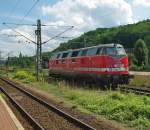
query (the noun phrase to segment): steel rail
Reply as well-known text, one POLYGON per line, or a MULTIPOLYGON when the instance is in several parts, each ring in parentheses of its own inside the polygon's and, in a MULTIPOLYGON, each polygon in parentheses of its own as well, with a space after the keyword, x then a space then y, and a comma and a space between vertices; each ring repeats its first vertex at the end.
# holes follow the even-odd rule
POLYGON ((10 100, 17 108, 21 113, 23 115, 29 120, 31 121, 29 122, 33 125, 33 129, 34 128, 37 130, 45 130, 37 121, 36 122, 34 118, 32 118, 32 117, 27 111, 14 100, 8 93, 8 92, 5 91, 1 85, 0 88, 1 92, 3 92, 10 100))
POLYGON ((120 87, 119 90, 125 92, 129 92, 127 93, 131 92, 136 94, 147 95, 145 96, 150 96, 150 89, 146 88, 142 87, 144 88, 130 87, 120 87))
POLYGON ((29 96, 36 101, 45 106, 49 109, 56 113, 60 116, 66 119, 70 122, 71 122, 77 126, 85 130, 96 130, 96 129, 89 125, 83 122, 67 113, 57 108, 53 105, 48 103, 42 99, 38 97, 37 97, 29 92, 25 90, 24 89, 19 87, 13 82, 9 80, 5 79, 1 77, 0 78, 0 79, 7 83, 8 84, 14 87, 24 93, 29 96))

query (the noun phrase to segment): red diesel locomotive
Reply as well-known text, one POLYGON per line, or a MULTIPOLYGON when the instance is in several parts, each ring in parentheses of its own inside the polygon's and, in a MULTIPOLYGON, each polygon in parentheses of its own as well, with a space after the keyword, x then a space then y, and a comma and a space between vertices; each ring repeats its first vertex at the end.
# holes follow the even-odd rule
POLYGON ((54 76, 61 76, 76 79, 92 81, 97 81, 101 83, 103 85, 111 85, 116 86, 119 84, 127 84, 129 81, 130 75, 129 77, 128 64, 128 57, 122 45, 118 44, 102 44, 104 45, 100 45, 89 47, 77 49, 64 51, 63 52, 59 52, 53 55, 49 61, 49 75, 54 76))

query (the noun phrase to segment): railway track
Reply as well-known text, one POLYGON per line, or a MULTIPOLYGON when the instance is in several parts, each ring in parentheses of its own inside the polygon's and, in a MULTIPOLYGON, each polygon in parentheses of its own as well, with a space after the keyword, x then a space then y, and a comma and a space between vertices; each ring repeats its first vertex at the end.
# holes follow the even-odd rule
POLYGON ((143 95, 150 96, 150 88, 140 87, 141 88, 137 87, 120 87, 119 90, 125 92, 129 93, 130 92, 137 94, 143 95))
POLYGON ((26 119, 28 119, 32 125, 32 127, 36 130, 82 130, 96 130, 96 129, 89 125, 72 116, 65 112, 48 103, 40 98, 32 94, 8 80, 3 78, 0 78, 2 81, 4 85, 0 86, 0 90, 9 98, 12 104, 20 111, 22 115, 24 115, 26 119))

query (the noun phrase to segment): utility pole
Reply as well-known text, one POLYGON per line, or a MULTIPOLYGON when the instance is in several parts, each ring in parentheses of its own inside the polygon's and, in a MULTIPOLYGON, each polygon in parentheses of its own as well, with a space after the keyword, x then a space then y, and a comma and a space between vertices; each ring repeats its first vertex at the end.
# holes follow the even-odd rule
POLYGON ((10 52, 8 52, 7 63, 7 67, 9 67, 10 56, 10 52))
POLYGON ((84 47, 86 47, 86 39, 84 35, 84 47))
POLYGON ((9 66, 10 56, 10 52, 8 52, 7 59, 5 64, 6 68, 6 74, 8 77, 9 66))
MULTIPOLYGON (((34 41, 26 36, 15 29, 9 26, 8 25, 8 24, 21 25, 26 25, 24 24, 9 23, 5 23, 5 22, 2 24, 9 28, 16 33, 20 35, 14 35, 17 36, 21 36, 25 38, 36 45, 36 67, 35 65, 36 73, 36 78, 38 82, 39 78, 39 73, 42 72, 42 45, 45 44, 51 40, 56 39, 54 38, 58 38, 58 36, 59 36, 73 28, 75 26, 64 26, 68 28, 63 31, 52 37, 46 41, 44 42, 42 42, 41 37, 41 26, 55 26, 53 25, 47 25, 41 24, 41 20, 39 18, 37 21, 37 24, 30 24, 32 26, 37 26, 37 29, 35 31, 35 35, 36 41, 34 41)), ((29 26, 29 24, 26 24, 27 25, 29 26)))
POLYGON ((39 79, 39 74, 41 71, 42 67, 41 62, 42 64, 42 49, 41 34, 41 21, 39 20, 37 20, 37 31, 36 29, 35 33, 37 36, 37 43, 36 58, 36 63, 37 61, 36 68, 36 76, 38 82, 39 79))
POLYGON ((0 66, 2 70, 2 52, 0 50, 0 66))

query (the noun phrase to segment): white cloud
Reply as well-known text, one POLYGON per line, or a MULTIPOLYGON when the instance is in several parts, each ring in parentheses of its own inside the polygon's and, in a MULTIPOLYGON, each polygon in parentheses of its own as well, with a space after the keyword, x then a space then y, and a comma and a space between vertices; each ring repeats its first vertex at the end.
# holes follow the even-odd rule
POLYGON ((150 7, 150 0, 133 0, 132 5, 134 6, 132 7, 145 6, 146 7, 150 7))
MULTIPOLYGON (((75 26, 74 30, 67 32, 62 35, 71 36, 78 36, 87 31, 95 29, 98 27, 108 27, 120 25, 125 24, 132 23, 134 22, 133 17, 132 9, 131 5, 124 0, 62 0, 52 5, 45 5, 41 7, 42 12, 43 16, 49 17, 50 21, 46 24, 59 25, 63 26, 67 25, 71 25, 75 26)), ((51 32, 51 28, 47 27, 45 31, 46 36, 52 36, 57 33, 53 30, 51 32)), ((53 45, 48 44, 46 47, 56 47, 58 46, 60 41, 58 40, 56 41, 55 41, 53 45)), ((54 29, 58 29, 57 27, 54 29)))
POLYGON ((103 27, 114 26, 122 24, 132 23, 133 22, 132 15, 132 9, 130 5, 131 4, 129 4, 123 0, 62 0, 53 5, 48 5, 42 6, 42 9, 43 15, 47 15, 50 17, 52 17, 54 22, 61 21, 66 24, 73 25, 79 28, 82 32, 97 28, 98 27, 103 27))
POLYGON ((146 19, 150 19, 150 0, 133 0, 132 3, 131 3, 134 16, 134 19, 136 19, 136 21, 141 21, 146 19))
MULTIPOLYGON (((29 55, 33 55, 35 51, 34 50, 35 46, 34 48, 34 44, 30 44, 25 41, 29 41, 28 40, 20 36, 14 37, 11 36, 14 35, 18 35, 18 33, 16 33, 10 29, 3 29, 1 30, 0 31, 0 36, 1 34, 0 43, 1 43, 0 46, 1 50, 5 53, 12 51, 14 55, 18 55, 21 51, 25 56, 25 54, 29 55), (6 35, 3 35, 4 34, 6 35)), ((28 34, 32 34, 33 30, 32 29, 27 27, 28 26, 21 26, 15 29, 16 30, 29 38, 33 40, 34 40, 34 35, 30 35, 28 34)))
MULTIPOLYGON (((44 16, 49 17, 50 21, 49 20, 49 24, 64 25, 71 25, 75 26, 74 30, 67 32, 62 35, 71 36, 78 36, 87 31, 95 29, 99 27, 109 27, 116 26, 124 24, 132 23, 134 22, 133 17, 132 9, 131 5, 124 0, 62 0, 52 5, 43 5, 41 8, 43 15, 44 16)), ((52 33, 48 27, 46 31, 46 34, 50 36, 57 33, 52 33)))
MULTIPOLYGON (((20 51, 21 52, 25 55, 30 55, 30 56, 35 54, 35 44, 34 44, 30 42, 30 44, 28 43, 30 41, 25 38, 21 36, 16 37, 12 37, 12 35, 18 35, 18 33, 16 33, 10 29, 1 29, 0 32, 1 37, 0 38, 0 47, 4 54, 5 53, 9 53, 7 52, 12 51, 14 55, 19 55, 20 51), (27 40, 28 42, 26 42, 27 40)), ((64 31, 65 28, 59 29, 59 31, 57 26, 51 27, 47 26, 42 28, 42 42, 47 41, 49 39, 62 31, 64 31)), ((18 32, 19 32, 33 41, 35 41, 35 37, 34 30, 36 29, 28 26, 19 26, 15 28, 14 29, 18 32)), ((53 39, 48 43, 44 45, 43 46, 43 51, 52 51, 54 49, 60 44, 61 40, 62 39, 53 39)), ((58 22, 57 25, 62 25, 62 23, 60 22, 58 22)), ((54 23, 48 23, 46 24, 54 25, 54 23)))

